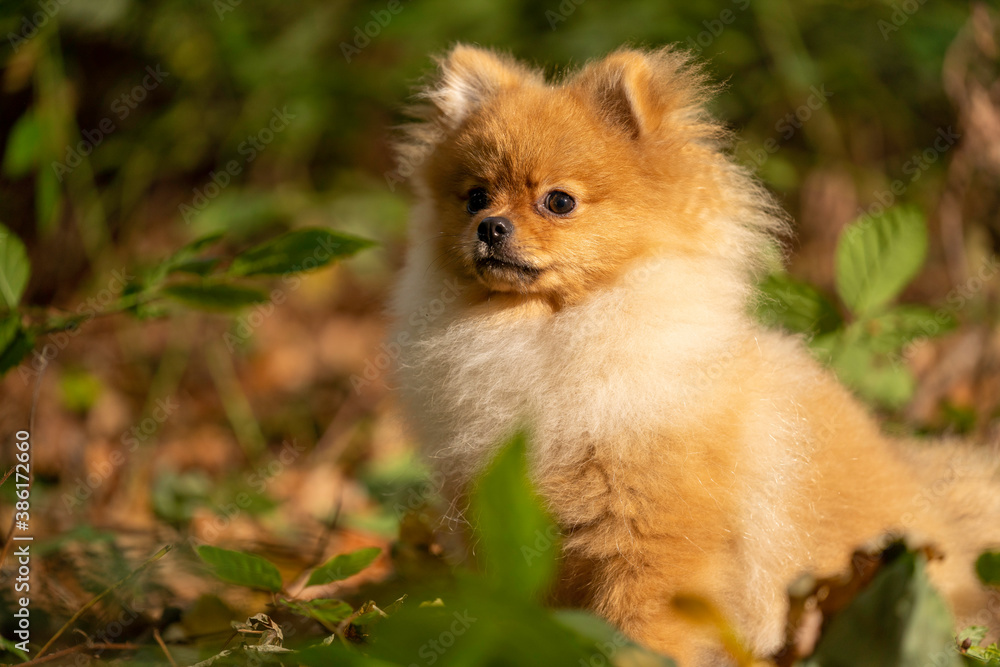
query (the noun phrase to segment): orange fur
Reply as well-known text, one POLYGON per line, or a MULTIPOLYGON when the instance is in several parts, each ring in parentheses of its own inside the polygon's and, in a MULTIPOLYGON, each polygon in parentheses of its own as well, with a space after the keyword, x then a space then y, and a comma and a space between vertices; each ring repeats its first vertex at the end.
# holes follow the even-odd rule
POLYGON ((676 657, 684 667, 724 663, 711 631, 687 625, 669 606, 676 593, 702 595, 723 611, 754 650, 765 655, 782 639, 787 584, 805 570, 826 576, 846 568, 852 549, 890 529, 930 538, 949 555, 931 571, 962 623, 977 622, 1000 628, 1000 598, 979 587, 970 564, 978 549, 1000 544, 1000 489, 996 463, 954 444, 923 452, 915 443, 892 442, 832 375, 812 360, 799 339, 760 329, 747 314, 754 297, 753 280, 774 237, 785 229, 782 218, 762 188, 721 150, 725 132, 704 111, 709 90, 699 69, 677 50, 619 51, 553 84, 526 67, 486 50, 458 45, 441 61, 439 75, 422 91, 423 104, 400 149, 401 165, 412 168, 418 200, 412 222, 409 255, 394 299, 402 399, 428 452, 445 471, 457 494, 514 425, 527 418, 533 426, 532 471, 565 536, 559 601, 595 609, 641 642, 676 657), (478 229, 485 216, 504 216, 514 228, 491 265, 478 229), (568 193, 577 206, 564 216, 545 208, 551 191, 568 193), (486 209, 470 213, 467 208, 474 187, 489 193, 486 209))

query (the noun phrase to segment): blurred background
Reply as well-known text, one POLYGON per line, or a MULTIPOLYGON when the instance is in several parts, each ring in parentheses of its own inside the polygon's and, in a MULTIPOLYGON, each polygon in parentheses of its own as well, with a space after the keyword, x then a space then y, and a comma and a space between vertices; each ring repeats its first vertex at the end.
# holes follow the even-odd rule
MULTIPOLYGON (((404 510, 419 506, 434 490, 395 411, 385 375, 384 302, 403 253, 409 193, 392 160, 391 138, 413 87, 434 68, 431 57, 459 41, 500 48, 556 74, 623 45, 654 46, 677 42, 696 53, 723 88, 712 109, 734 130, 734 156, 759 174, 794 221, 797 237, 789 246, 790 273, 827 291, 833 290, 833 257, 839 231, 862 213, 905 201, 923 209, 930 224, 930 260, 902 301, 950 308, 959 325, 948 336, 913 345, 905 358, 920 380, 911 401, 888 415, 909 432, 989 435, 1000 404, 996 253, 1000 245, 1000 25, 995 2, 720 0, 690 3, 643 0, 454 1, 224 0, 5 0, 0 11, 0 222, 27 244, 32 270, 25 301, 38 315, 75 311, 117 296, 129 278, 198 236, 224 230, 226 243, 242 247, 278 230, 320 225, 376 240, 379 246, 291 285, 274 281, 281 298, 233 317, 185 311, 143 321, 123 315, 96 318, 74 333, 38 340, 53 352, 40 381, 30 359, 0 381, 0 424, 7 470, 10 434, 28 427, 35 389, 33 523, 37 540, 35 630, 43 636, 165 542, 211 543, 265 553, 290 573, 349 548, 388 545, 399 536, 404 510)), ((197 577, 181 557, 128 593, 140 619, 123 632, 126 639, 155 624, 177 637, 209 635, 256 604, 197 577)), ((402 542, 347 588, 398 573, 438 553, 420 527, 405 527, 402 542)), ((5 532, 14 493, 4 485, 0 521, 5 532)), ((13 591, 5 568, 0 608, 10 609, 13 591)), ((92 625, 104 627, 113 610, 103 608, 92 625)))

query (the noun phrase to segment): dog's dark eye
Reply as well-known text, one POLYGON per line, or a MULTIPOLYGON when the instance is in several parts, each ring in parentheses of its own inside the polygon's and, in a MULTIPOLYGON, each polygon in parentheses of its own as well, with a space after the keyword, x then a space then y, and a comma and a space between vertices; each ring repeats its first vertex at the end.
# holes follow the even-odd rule
POLYGON ((467 210, 471 215, 485 209, 489 206, 490 202, 488 192, 483 188, 474 188, 469 191, 469 197, 467 205, 467 210))
POLYGON ((546 197, 545 204, 549 211, 556 214, 562 215, 570 213, 575 207, 576 203, 573 197, 562 191, 551 191, 546 197))

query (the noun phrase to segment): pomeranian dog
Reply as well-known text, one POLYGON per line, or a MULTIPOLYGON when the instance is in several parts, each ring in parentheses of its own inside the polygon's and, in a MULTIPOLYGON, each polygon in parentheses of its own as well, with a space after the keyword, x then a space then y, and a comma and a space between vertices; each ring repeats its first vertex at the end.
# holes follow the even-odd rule
POLYGON ((591 608, 643 644, 676 658, 683 667, 726 664, 711 630, 691 625, 670 604, 676 594, 700 595, 722 611, 753 651, 766 656, 782 645, 789 583, 805 571, 826 577, 846 570, 853 549, 889 531, 926 537, 947 554, 929 566, 933 581, 948 599, 959 623, 1000 627, 1000 597, 979 584, 972 564, 982 550, 1000 544, 1000 476, 995 462, 962 445, 932 447, 889 439, 860 403, 810 355, 800 338, 761 328, 751 316, 757 275, 786 223, 762 187, 724 151, 727 134, 704 108, 711 91, 698 67, 680 50, 620 50, 552 83, 537 71, 489 50, 458 45, 439 61, 439 72, 423 90, 400 148, 400 172, 410 172, 417 197, 406 264, 393 299, 402 401, 420 438, 457 496, 520 422, 532 425, 531 474, 563 533, 558 603, 591 608))

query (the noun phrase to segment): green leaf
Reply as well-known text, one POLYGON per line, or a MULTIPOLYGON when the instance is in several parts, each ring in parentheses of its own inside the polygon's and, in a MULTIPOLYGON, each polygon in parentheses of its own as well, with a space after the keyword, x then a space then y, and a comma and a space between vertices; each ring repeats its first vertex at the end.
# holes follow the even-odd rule
POLYGON ((268 301, 267 294, 259 290, 230 283, 215 281, 170 284, 160 290, 163 295, 190 306, 209 311, 238 309, 268 301))
POLYGON ((498 590, 516 597, 528 599, 542 595, 554 576, 558 552, 559 532, 546 511, 529 478, 526 456, 527 435, 522 431, 514 435, 501 449, 489 467, 476 482, 471 499, 471 506, 487 575, 497 584, 498 590))
POLYGON ((919 271, 926 257, 928 242, 926 224, 922 214, 916 207, 895 207, 878 216, 865 216, 846 228, 841 236, 836 253, 836 281, 838 292, 851 311, 859 318, 870 316, 895 297, 919 271))
POLYGON ((282 588, 281 576, 276 566, 269 561, 259 556, 238 551, 229 550, 206 545, 197 548, 197 554, 205 563, 209 565, 215 575, 224 581, 253 588, 262 589, 273 592, 279 592, 282 588))
POLYGON ((864 324, 865 332, 871 343, 872 348, 878 352, 895 353, 914 340, 940 336, 954 329, 958 325, 955 317, 947 310, 937 310, 921 306, 904 305, 893 308, 881 315, 868 320, 864 324))
POLYGON ((580 636, 581 644, 595 648, 594 659, 588 664, 615 665, 621 667, 633 665, 647 667, 676 667, 675 661, 670 658, 654 652, 632 641, 619 630, 611 625, 605 620, 583 610, 577 609, 553 610, 552 615, 557 622, 573 631, 580 636))
POLYGON ((377 640, 365 646, 366 654, 401 665, 427 664, 435 657, 437 665, 457 666, 488 665, 502 666, 606 664, 595 641, 581 641, 580 635, 556 620, 548 609, 535 602, 498 594, 482 577, 461 573, 455 578, 455 588, 442 581, 415 593, 415 599, 430 600, 440 597, 443 604, 425 605, 404 605, 395 613, 379 621, 377 640))
POLYGON ((213 269, 219 264, 219 258, 200 258, 198 259, 193 259, 181 262, 169 269, 170 273, 186 273, 204 277, 211 273, 213 269))
POLYGON ((970 626, 956 634, 956 641, 960 646, 963 641, 968 640, 974 645, 977 646, 983 642, 988 634, 989 630, 986 626, 970 626))
POLYGON ((84 414, 92 408, 104 390, 104 386, 99 377, 82 370, 65 369, 58 379, 61 402, 64 407, 73 412, 84 414))
POLYGON ((304 601, 299 601, 282 599, 281 603, 303 616, 315 619, 329 628, 334 627, 353 613, 353 608, 344 601, 333 599, 315 599, 304 601))
POLYGON ((944 600, 931 586, 926 575, 925 557, 920 553, 904 551, 877 574, 869 586, 856 597, 847 608, 832 618, 813 655, 804 665, 828 667, 924 667, 930 663, 942 667, 957 667, 963 664, 954 647, 951 618, 944 600))
POLYGON ((976 572, 980 579, 986 584, 994 586, 1000 586, 1000 552, 991 552, 989 551, 982 554, 976 561, 976 572))
POLYGON ((793 332, 817 335, 831 332, 842 324, 842 319, 833 303, 815 288, 786 274, 771 274, 759 286, 764 298, 758 306, 758 315, 766 326, 779 326, 793 332))
POLYGON ((122 291, 122 299, 130 298, 141 295, 134 305, 125 310, 140 320, 145 320, 163 317, 169 314, 169 309, 161 302, 151 301, 144 301, 141 297, 145 296, 147 292, 152 293, 153 289, 147 281, 148 275, 140 275, 137 279, 129 282, 122 291))
POLYGON ((351 553, 339 555, 314 570, 308 579, 307 586, 320 585, 335 581, 339 581, 356 574, 368 567, 377 557, 381 553, 381 549, 377 547, 370 547, 357 550, 351 553))
POLYGON ((33 109, 29 109, 16 122, 10 132, 3 162, 3 172, 12 177, 19 177, 29 172, 34 165, 38 162, 41 151, 42 132, 40 123, 33 109))
POLYGON ((204 471, 196 469, 178 474, 168 470, 160 474, 154 479, 150 493, 150 501, 155 514, 171 523, 184 524, 192 519, 197 509, 208 506, 213 483, 204 471))
POLYGON ((261 244, 242 253, 235 258, 229 270, 229 274, 240 276, 263 275, 278 275, 308 271, 322 267, 340 258, 349 256, 362 249, 375 245, 372 241, 337 232, 319 228, 309 228, 289 232, 261 244))
POLYGON ((15 314, 0 317, 0 376, 19 365, 33 350, 35 341, 33 333, 23 330, 20 323, 20 317, 15 314))
POLYGON ((913 395, 916 387, 916 382, 910 369, 900 360, 892 356, 876 353, 868 341, 856 338, 846 342, 834 351, 831 365, 841 380, 864 398, 878 403, 888 408, 895 409, 905 405, 913 395))
POLYGON ((26 662, 30 659, 27 653, 17 647, 17 643, 2 636, 0 636, 0 653, 7 652, 17 656, 21 661, 26 662))
POLYGON ((296 654, 296 662, 307 667, 328 667, 332 666, 341 667, 400 667, 401 663, 393 661, 391 662, 378 659, 362 653, 355 648, 338 643, 332 643, 328 645, 319 645, 307 647, 296 654))
POLYGON ((186 244, 153 268, 149 273, 146 282, 151 285, 159 284, 168 274, 178 271, 203 275, 209 272, 218 262, 217 258, 203 259, 196 259, 197 255, 206 248, 217 242, 224 236, 220 231, 202 236, 186 244))
POLYGON ((25 247, 20 239, 4 226, 0 224, 0 312, 14 310, 18 304, 27 284, 30 273, 30 265, 25 247))
POLYGON ((225 236, 221 231, 204 235, 190 242, 178 250, 171 258, 173 260, 181 260, 193 257, 206 248, 218 242, 225 236))
POLYGON ((192 261, 203 250, 218 242, 223 238, 224 234, 220 232, 205 235, 198 238, 181 247, 168 258, 161 263, 162 271, 165 274, 188 262, 192 261))

